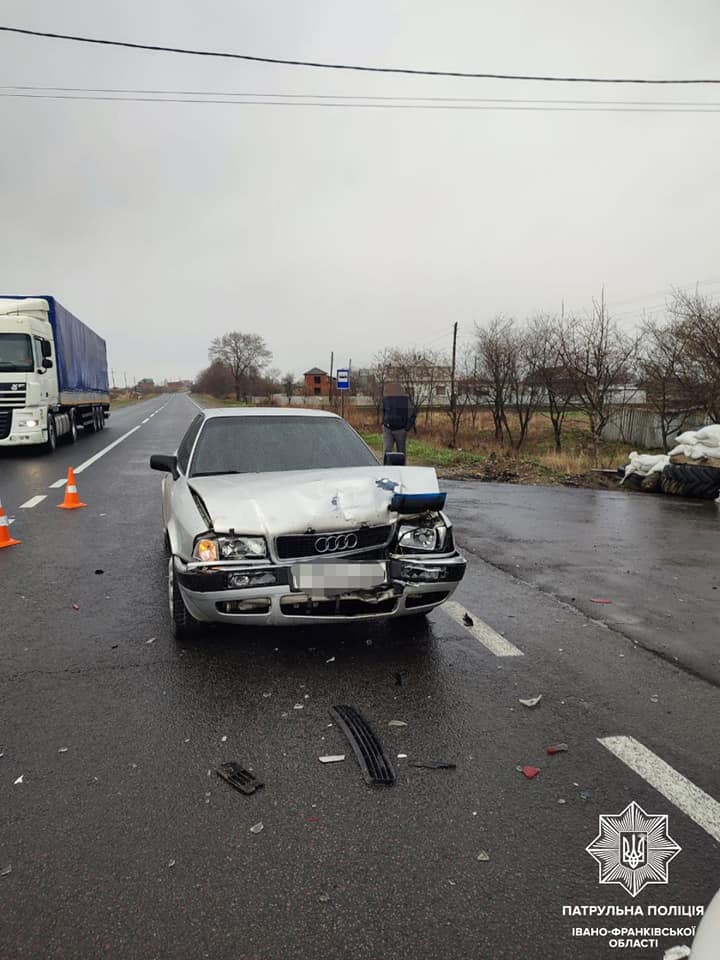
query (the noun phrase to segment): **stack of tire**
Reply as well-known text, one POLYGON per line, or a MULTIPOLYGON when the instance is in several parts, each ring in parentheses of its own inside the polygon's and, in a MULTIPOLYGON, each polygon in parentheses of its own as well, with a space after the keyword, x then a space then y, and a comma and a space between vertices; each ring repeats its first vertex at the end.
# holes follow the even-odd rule
POLYGON ((621 484, 632 489, 647 492, 660 492, 660 481, 662 469, 669 463, 669 458, 665 455, 640 454, 634 451, 629 456, 629 462, 626 466, 618 468, 618 474, 622 477, 621 484))
POLYGON ((687 431, 677 438, 677 445, 669 454, 669 462, 660 475, 660 488, 664 494, 708 500, 717 500, 720 496, 720 423, 704 427, 697 431, 687 431))

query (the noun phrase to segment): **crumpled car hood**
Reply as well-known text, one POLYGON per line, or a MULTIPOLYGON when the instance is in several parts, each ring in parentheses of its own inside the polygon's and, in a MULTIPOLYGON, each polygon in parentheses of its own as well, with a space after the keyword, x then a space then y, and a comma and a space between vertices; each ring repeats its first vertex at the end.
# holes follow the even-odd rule
POLYGON ((290 533, 303 533, 310 527, 315 531, 343 530, 364 523, 372 525, 386 523, 395 519, 396 515, 389 513, 389 505, 394 492, 425 493, 439 491, 435 468, 379 466, 294 471, 188 478, 189 486, 202 498, 216 531, 226 532, 233 528, 238 534, 255 534, 270 537, 290 533))

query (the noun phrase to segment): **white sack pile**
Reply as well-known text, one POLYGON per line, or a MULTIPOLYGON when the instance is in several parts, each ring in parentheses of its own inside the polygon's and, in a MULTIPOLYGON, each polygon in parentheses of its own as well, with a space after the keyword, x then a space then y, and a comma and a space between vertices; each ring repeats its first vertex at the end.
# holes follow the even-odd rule
POLYGON ((676 438, 677 444, 674 449, 670 451, 669 457, 682 456, 692 460, 702 461, 711 459, 720 461, 720 424, 712 424, 695 431, 687 431, 681 434, 676 438))
POLYGON ((669 455, 662 454, 656 455, 640 454, 636 452, 631 452, 629 456, 629 462, 625 469, 624 476, 621 481, 621 485, 630 474, 635 474, 645 477, 653 473, 661 473, 664 468, 669 462, 669 455))

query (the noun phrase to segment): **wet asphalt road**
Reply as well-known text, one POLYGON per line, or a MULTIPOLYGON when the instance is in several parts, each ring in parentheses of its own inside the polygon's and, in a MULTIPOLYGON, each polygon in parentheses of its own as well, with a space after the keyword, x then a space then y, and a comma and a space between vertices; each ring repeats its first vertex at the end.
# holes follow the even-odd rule
POLYGON ((470 566, 455 599, 517 646, 524 656, 497 657, 443 611, 435 611, 426 628, 365 627, 254 631, 215 630, 187 647, 176 646, 167 626, 165 571, 159 516, 159 477, 146 467, 151 452, 171 452, 196 410, 185 396, 150 400, 115 414, 107 431, 47 456, 0 455, 0 493, 22 545, 0 552, 0 818, 0 895, 0 955, 4 958, 206 958, 236 960, 491 957, 495 960, 571 960, 622 956, 645 960, 688 938, 664 938, 652 949, 615 950, 601 937, 572 938, 572 928, 590 921, 561 915, 563 905, 705 905, 720 884, 720 823, 714 831, 712 801, 692 818, 597 742, 607 736, 632 736, 709 796, 720 800, 718 686, 649 651, 636 623, 604 625, 619 613, 652 622, 658 645, 712 680, 712 575, 703 572, 711 541, 688 537, 669 575, 660 556, 647 561, 647 574, 617 574, 640 563, 644 550, 623 542, 652 518, 713 517, 705 507, 674 507, 638 495, 449 484, 448 506, 470 566), (683 849, 670 865, 669 884, 647 886, 633 901, 618 885, 598 885, 597 867, 584 849, 597 835, 599 814, 618 814, 632 799, 651 814, 667 814, 669 833, 683 849), (370 719, 393 757, 452 759, 456 771, 423 771, 395 758, 399 782, 392 788, 370 790, 327 711, 342 702, 353 704, 370 719), (139 424, 140 428, 77 476, 85 510, 57 511, 62 492, 48 485, 139 424), (212 771, 226 758, 252 766, 267 786, 251 798, 230 789, 212 771), (684 623, 670 589, 695 604, 698 629, 677 640, 684 623), (346 752, 345 763, 323 766, 317 756, 346 752), (613 606, 591 608, 588 595, 612 597, 613 606), (592 550, 575 542, 579 529, 592 531, 592 550), (516 765, 540 766, 538 778, 526 780, 516 765), (570 750, 551 758, 544 749, 561 740, 570 750), (32 510, 18 507, 37 493, 48 497, 32 510), (541 693, 544 699, 532 710, 517 701, 541 693))

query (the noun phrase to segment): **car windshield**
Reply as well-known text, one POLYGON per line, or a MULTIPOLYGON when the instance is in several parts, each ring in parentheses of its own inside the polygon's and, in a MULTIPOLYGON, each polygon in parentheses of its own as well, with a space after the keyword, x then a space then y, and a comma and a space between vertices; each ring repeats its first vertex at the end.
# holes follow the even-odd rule
POLYGON ((209 419, 200 432, 193 458, 190 472, 191 476, 214 475, 230 473, 251 473, 365 466, 377 466, 377 460, 351 427, 343 420, 326 417, 266 416, 230 416, 209 419))
POLYGON ((31 339, 27 334, 3 333, 0 336, 0 370, 16 372, 29 372, 34 369, 31 339))

